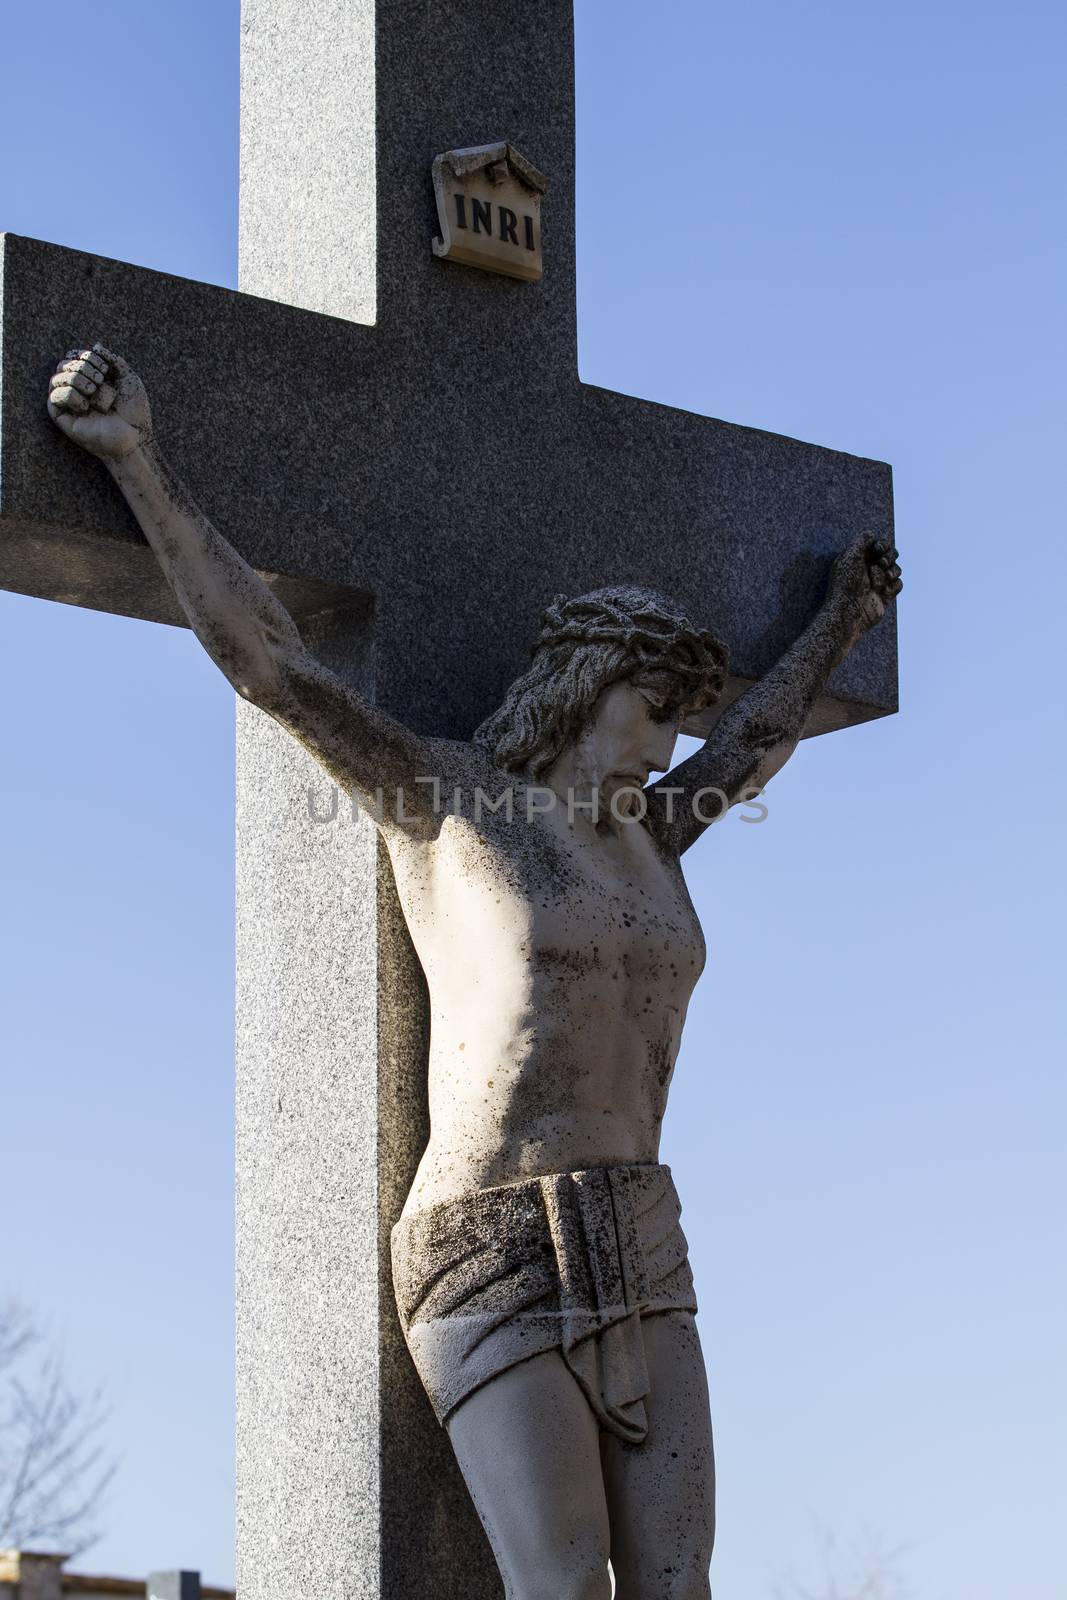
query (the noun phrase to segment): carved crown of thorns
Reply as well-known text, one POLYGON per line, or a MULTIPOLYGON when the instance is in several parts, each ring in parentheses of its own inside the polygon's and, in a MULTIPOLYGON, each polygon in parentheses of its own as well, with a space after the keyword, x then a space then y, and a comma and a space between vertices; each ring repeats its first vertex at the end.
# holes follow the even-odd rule
POLYGON ((541 631, 532 652, 535 658, 543 651, 559 660, 581 646, 597 644, 620 647, 628 658, 622 675, 674 679, 665 697, 674 708, 681 707, 690 715, 715 703, 724 688, 729 659, 727 647, 712 632, 697 627, 662 597, 649 590, 618 585, 571 599, 557 594, 543 614, 541 631))

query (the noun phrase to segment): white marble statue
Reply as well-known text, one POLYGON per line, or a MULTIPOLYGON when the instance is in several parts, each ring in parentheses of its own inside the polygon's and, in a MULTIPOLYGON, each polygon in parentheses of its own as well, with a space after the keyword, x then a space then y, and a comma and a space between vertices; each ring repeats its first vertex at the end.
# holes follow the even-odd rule
POLYGON ((376 819, 390 855, 402 908, 428 983, 432 1014, 429 1084, 431 1136, 393 1239, 394 1280, 401 1323, 421 1379, 450 1438, 513 1600, 607 1600, 609 1556, 620 1600, 697 1600, 708 1596, 714 1513, 712 1434, 693 1290, 672 1176, 659 1162, 660 1129, 688 1002, 705 959, 701 935, 679 860, 723 807, 758 791, 790 755, 829 673, 901 588, 895 551, 860 536, 836 562, 822 609, 777 665, 724 713, 704 747, 650 788, 650 773, 668 770, 682 717, 714 702, 724 684, 726 650, 658 594, 622 585, 551 605, 529 669, 469 743, 420 738, 362 698, 307 652, 292 620, 265 584, 201 514, 159 456, 143 385, 122 359, 98 347, 71 353, 52 377, 48 410, 62 432, 104 462, 130 505, 193 631, 239 693, 277 718, 376 819))

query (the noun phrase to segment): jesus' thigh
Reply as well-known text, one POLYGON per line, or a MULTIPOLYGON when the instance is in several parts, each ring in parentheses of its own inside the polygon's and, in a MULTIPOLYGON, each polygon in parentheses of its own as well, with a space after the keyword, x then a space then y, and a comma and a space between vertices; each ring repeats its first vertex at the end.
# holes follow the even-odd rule
POLYGON ((558 1351, 549 1351, 514 1366, 471 1394, 448 1420, 448 1435, 504 1578, 509 1600, 576 1596, 607 1600, 611 1591, 607 1570, 609 1531, 597 1422, 578 1384, 558 1351))
POLYGON ((714 1537, 714 1459, 706 1372, 694 1318, 687 1312, 667 1312, 644 1319, 642 1326, 650 1388, 647 1400, 648 1433, 641 1445, 628 1445, 609 1433, 602 1436, 602 1456, 611 1530, 611 1564, 615 1575, 617 1600, 705 1600, 710 1594, 708 1575, 714 1537))

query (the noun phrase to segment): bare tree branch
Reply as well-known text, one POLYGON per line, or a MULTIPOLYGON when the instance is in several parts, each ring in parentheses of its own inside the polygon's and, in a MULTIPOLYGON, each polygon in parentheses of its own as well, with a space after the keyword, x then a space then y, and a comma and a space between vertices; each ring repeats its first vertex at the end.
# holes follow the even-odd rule
POLYGON ((4 1371, 33 1343, 35 1335, 28 1313, 16 1300, 9 1299, 0 1303, 0 1372, 4 1371))
POLYGON ((80 1396, 68 1386, 58 1354, 42 1349, 42 1337, 25 1308, 11 1299, 0 1303, 0 1546, 61 1548, 69 1555, 81 1554, 100 1536, 94 1524, 116 1465, 106 1459, 100 1436, 111 1414, 102 1389, 80 1396))
POLYGON ((818 1552, 817 1556, 818 1576, 801 1579, 791 1574, 773 1586, 774 1600, 908 1600, 909 1591, 901 1572, 901 1561, 906 1551, 906 1545, 890 1547, 879 1537, 867 1530, 844 1549, 832 1531, 816 1523, 814 1534, 818 1552))

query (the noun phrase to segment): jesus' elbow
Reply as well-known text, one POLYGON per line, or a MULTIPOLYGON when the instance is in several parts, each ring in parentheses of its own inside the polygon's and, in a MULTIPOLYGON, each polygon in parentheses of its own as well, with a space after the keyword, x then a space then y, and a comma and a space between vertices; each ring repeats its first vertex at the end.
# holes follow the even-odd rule
POLYGON ((284 665, 269 649, 255 649, 242 652, 230 661, 220 663, 237 693, 245 700, 268 712, 277 713, 289 697, 287 693, 287 676, 284 665))
POLYGON ((244 700, 263 709, 268 709, 265 701, 264 686, 252 673, 231 672, 227 674, 236 693, 244 700))
POLYGON ((752 781, 760 788, 766 785, 785 765, 795 750, 797 741, 793 740, 782 740, 766 749, 756 764, 752 774, 752 781))

